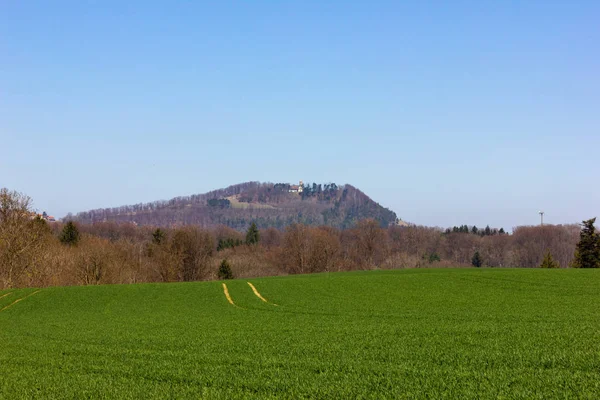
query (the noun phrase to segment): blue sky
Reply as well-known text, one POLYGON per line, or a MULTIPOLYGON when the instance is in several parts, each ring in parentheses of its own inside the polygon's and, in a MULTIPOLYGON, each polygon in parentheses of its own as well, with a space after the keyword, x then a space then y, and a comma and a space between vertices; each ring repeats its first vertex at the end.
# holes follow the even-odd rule
POLYGON ((203 192, 246 181, 294 182, 298 180, 353 184, 409 222, 446 227, 465 223, 509 228, 539 222, 538 209, 543 209, 549 223, 569 223, 600 215, 600 77, 600 1, 417 1, 361 2, 339 1, 229 1, 209 2, 97 1, 45 2, 0 0, 0 185, 31 195, 36 208, 58 216, 89 209, 137 203, 203 192))

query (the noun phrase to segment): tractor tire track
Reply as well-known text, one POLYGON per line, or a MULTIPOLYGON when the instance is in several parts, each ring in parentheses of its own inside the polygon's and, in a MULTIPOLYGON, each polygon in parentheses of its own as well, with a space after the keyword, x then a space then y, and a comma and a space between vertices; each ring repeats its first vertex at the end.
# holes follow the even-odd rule
POLYGON ((0 295, 0 299, 1 299, 13 293, 11 292, 5 294, 1 296, 0 295))
POLYGON ((230 304, 237 308, 243 308, 238 306, 233 302, 233 301, 230 295, 226 284, 224 283, 222 284, 224 293, 226 298, 230 304))
POLYGON ((248 282, 247 283, 251 288, 255 295, 259 298, 264 302, 272 305, 277 306, 277 304, 273 303, 271 303, 264 298, 258 291, 252 283, 248 282))
POLYGON ((15 304, 37 293, 41 291, 39 290, 36 291, 25 296, 16 300, 12 303, 8 305, 1 309, 0 308, 0 312, 1 312, 9 308, 15 304))

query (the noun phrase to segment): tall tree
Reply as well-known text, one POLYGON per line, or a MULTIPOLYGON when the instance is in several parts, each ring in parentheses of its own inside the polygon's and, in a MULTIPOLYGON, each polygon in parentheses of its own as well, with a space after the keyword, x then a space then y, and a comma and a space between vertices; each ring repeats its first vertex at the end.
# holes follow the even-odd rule
POLYGON ((600 268, 600 235, 595 230, 594 225, 596 218, 594 218, 583 221, 583 226, 580 232, 580 239, 576 246, 575 257, 571 265, 573 268, 600 268))
POLYGON ((171 241, 171 252, 177 254, 179 260, 178 267, 178 274, 179 280, 190 281, 205 279, 209 272, 210 261, 213 253, 214 245, 213 237, 209 232, 201 230, 195 227, 189 226, 177 229, 173 234, 171 241))
POLYGON ((249 245, 257 244, 259 242, 260 236, 259 232, 255 223, 253 222, 249 228, 246 234, 246 244, 249 245))
POLYGON ((80 239, 80 234, 78 229, 76 225, 70 220, 63 228, 59 238, 61 242, 66 245, 72 246, 76 246, 80 239))
POLYGON ((45 221, 39 218, 31 218, 33 213, 30 209, 31 200, 28 196, 2 187, 0 191, 0 287, 10 288, 21 283, 27 277, 44 253, 43 248, 49 229, 45 221))
POLYGON ((472 265, 479 268, 480 267, 483 265, 483 260, 479 252, 480 251, 476 251, 473 256, 472 261, 472 265))

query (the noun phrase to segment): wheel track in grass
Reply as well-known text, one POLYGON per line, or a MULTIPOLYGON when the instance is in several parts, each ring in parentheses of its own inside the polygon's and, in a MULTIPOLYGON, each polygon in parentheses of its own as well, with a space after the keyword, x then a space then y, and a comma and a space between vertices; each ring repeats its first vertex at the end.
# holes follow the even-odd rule
POLYGON ((10 304, 1 309, 0 308, 0 312, 1 312, 9 308, 15 304, 37 293, 41 291, 39 290, 36 291, 25 296, 16 300, 10 304))
POLYGON ((0 295, 0 299, 1 299, 13 293, 11 292, 5 294, 1 296, 0 295))
POLYGON ((243 308, 238 306, 233 302, 233 301, 229 293, 227 285, 224 283, 222 284, 224 293, 226 298, 230 304, 237 308, 243 308))
POLYGON ((255 295, 259 298, 264 302, 272 305, 277 306, 277 304, 273 303, 271 303, 264 298, 258 291, 252 283, 248 282, 247 283, 251 288, 255 295))

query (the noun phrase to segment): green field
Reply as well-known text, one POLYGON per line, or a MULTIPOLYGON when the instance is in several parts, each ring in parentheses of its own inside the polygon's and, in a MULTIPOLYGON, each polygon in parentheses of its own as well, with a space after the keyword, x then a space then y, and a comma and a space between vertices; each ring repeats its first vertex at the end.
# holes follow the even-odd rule
POLYGON ((600 398, 600 271, 588 270, 427 269, 326 274, 250 279, 262 296, 277 306, 264 302, 255 295, 245 279, 226 282, 235 307, 226 300, 221 282, 72 287, 0 291, 0 314, 0 398, 225 398, 528 398, 600 398))

